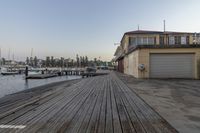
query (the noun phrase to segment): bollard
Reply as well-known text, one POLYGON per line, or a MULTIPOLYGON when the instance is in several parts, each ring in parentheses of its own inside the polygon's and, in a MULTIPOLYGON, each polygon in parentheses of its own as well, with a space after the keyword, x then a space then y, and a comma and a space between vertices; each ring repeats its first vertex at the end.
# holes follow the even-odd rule
POLYGON ((28 66, 26 66, 25 71, 25 76, 28 77, 28 66))

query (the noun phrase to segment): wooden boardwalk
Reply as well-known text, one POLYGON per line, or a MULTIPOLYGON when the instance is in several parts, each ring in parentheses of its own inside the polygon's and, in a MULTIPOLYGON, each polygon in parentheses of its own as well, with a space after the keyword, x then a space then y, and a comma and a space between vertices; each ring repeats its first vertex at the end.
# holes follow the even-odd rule
POLYGON ((33 133, 31 132, 46 133, 62 132, 71 133, 109 133, 171 133, 178 132, 170 125, 158 114, 120 80, 113 72, 108 75, 83 79, 79 82, 69 87, 68 86, 64 86, 54 91, 48 92, 37 97, 33 97, 25 101, 20 100, 15 102, 14 104, 10 103, 6 105, 0 105, 0 132, 3 133, 18 133, 33 133))
POLYGON ((27 79, 43 79, 50 78, 58 76, 57 74, 32 74, 34 75, 30 75, 25 78, 27 79))

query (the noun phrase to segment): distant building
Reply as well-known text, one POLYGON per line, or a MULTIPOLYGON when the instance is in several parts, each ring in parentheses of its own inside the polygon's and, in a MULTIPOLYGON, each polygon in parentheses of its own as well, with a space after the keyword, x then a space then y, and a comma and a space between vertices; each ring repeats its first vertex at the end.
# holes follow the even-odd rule
POLYGON ((115 60, 117 64, 117 70, 126 74, 132 75, 137 78, 190 78, 199 79, 200 77, 200 34, 195 33, 181 32, 172 32, 150 31, 139 30, 135 31, 127 32, 123 35, 120 46, 116 49, 115 56, 115 60))
POLYGON ((17 61, 9 60, 5 60, 5 64, 3 65, 17 65, 19 63, 17 61))

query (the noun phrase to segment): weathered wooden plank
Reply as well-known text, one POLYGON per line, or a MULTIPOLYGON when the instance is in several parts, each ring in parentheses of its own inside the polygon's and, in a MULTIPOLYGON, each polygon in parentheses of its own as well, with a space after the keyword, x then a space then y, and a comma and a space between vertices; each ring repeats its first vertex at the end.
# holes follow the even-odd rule
POLYGON ((99 98, 98 98, 92 114, 90 120, 89 124, 88 122, 88 126, 86 132, 86 133, 90 133, 95 132, 95 128, 96 130, 98 126, 98 123, 100 115, 101 108, 103 100, 104 92, 105 91, 106 91, 105 87, 105 83, 102 83, 102 85, 100 89, 98 90, 99 92, 99 98))
MULTIPOLYGON (((49 117, 51 117, 56 113, 55 110, 60 110, 58 109, 62 108, 62 104, 60 103, 64 103, 67 102, 65 98, 64 100, 64 97, 68 97, 68 99, 70 99, 76 96, 77 91, 73 91, 74 90, 78 90, 81 91, 80 88, 76 88, 78 89, 75 88, 80 86, 79 85, 80 85, 82 84, 80 82, 79 84, 78 86, 75 85, 76 86, 70 87, 72 89, 72 92, 71 93, 67 93, 67 90, 65 94, 64 92, 63 95, 59 97, 56 97, 51 100, 47 103, 42 106, 42 105, 38 108, 35 110, 29 112, 16 120, 15 120, 8 124, 26 124, 30 125, 30 126, 25 129, 29 129, 29 127, 32 127, 31 124, 32 123, 38 123, 39 120, 42 119, 42 121, 46 119, 44 118, 49 118, 45 116, 49 115, 49 117), (61 108, 58 108, 59 107, 61 108), (52 111, 53 110, 55 111, 52 111)), ((82 83, 83 86, 86 83, 82 83)), ((40 125, 38 125, 38 127, 42 125, 41 123, 40 125)), ((79 94, 78 92, 77 96, 79 94)), ((36 125, 38 124, 36 124, 34 124, 36 125)), ((33 129, 35 128, 31 128, 33 129)), ((21 130, 20 131, 21 133, 21 130)))
POLYGON ((93 94, 89 97, 88 98, 86 102, 81 107, 78 112, 75 116, 74 118, 76 118, 75 121, 70 124, 71 129, 70 131, 70 128, 67 128, 66 132, 86 132, 90 119, 91 116, 97 100, 99 96, 99 94, 98 90, 100 86, 96 84, 93 89, 94 89, 94 90, 93 94))
POLYGON ((115 98, 116 98, 117 105, 118 111, 120 118, 120 120, 122 127, 123 132, 126 133, 132 132, 133 133, 135 132, 135 130, 129 118, 129 116, 127 116, 127 113, 125 107, 120 98, 121 93, 120 92, 117 88, 117 85, 115 84, 113 84, 115 98))
MULTIPOLYGON (((31 129, 34 125, 36 131, 47 132, 51 129, 52 132, 58 130, 58 127, 61 127, 65 120, 66 115, 68 114, 68 115, 73 113, 76 112, 76 106, 80 105, 81 103, 88 94, 90 94, 90 92, 91 90, 77 88, 79 89, 77 90, 81 92, 79 92, 75 91, 74 94, 71 95, 74 97, 67 97, 67 96, 62 98, 63 100, 57 105, 59 106, 55 108, 44 117, 46 118, 41 118, 45 124, 41 125, 37 125, 37 121, 30 127, 31 129), (70 102, 74 100, 76 102, 70 102)), ((83 84, 85 84, 84 82, 83 84)))
MULTIPOLYGON (((48 130, 50 130, 56 132, 60 128, 62 129, 66 127, 70 124, 71 119, 73 118, 74 114, 76 114, 78 109, 82 105, 84 101, 91 92, 93 90, 85 88, 84 87, 85 92, 80 94, 81 95, 77 95, 75 99, 71 99, 69 103, 69 105, 65 106, 52 117, 47 121, 45 125, 40 128, 39 131, 48 132, 48 130)), ((86 82, 85 85, 87 84, 86 82)), ((82 90, 81 88, 80 90, 82 90)), ((51 116, 50 114, 49 116, 51 116)))
POLYGON ((111 98, 111 88, 109 83, 110 77, 111 76, 107 76, 106 87, 106 92, 107 90, 106 95, 107 93, 106 100, 106 120, 105 133, 112 133, 113 131, 113 122, 112 113, 111 98))
MULTIPOLYGON (((128 115, 134 128, 136 132, 143 133, 147 132, 146 131, 142 123, 138 117, 135 112, 135 108, 132 108, 131 104, 128 102, 130 102, 130 98, 128 97, 126 97, 125 93, 129 93, 123 90, 121 90, 120 86, 116 87, 119 89, 121 93, 120 97, 123 104, 124 104, 128 115)), ((150 129, 149 132, 151 132, 150 129)))
MULTIPOLYGON (((137 113, 137 108, 131 104, 129 103, 131 102, 130 98, 123 94, 128 92, 123 92, 125 91, 121 90, 121 94, 120 97, 122 101, 125 106, 126 110, 128 113, 129 117, 131 120, 133 126, 136 132, 140 132, 141 133, 146 132, 145 128, 143 124, 146 123, 148 126, 148 123, 146 122, 144 117, 138 112, 137 113)), ((151 132, 151 129, 150 126, 148 132, 151 132)), ((119 89, 120 89, 120 86, 116 87, 119 89)), ((113 82, 113 84, 117 84, 115 83, 113 82)))
MULTIPOLYGON (((134 96, 136 95, 132 95, 130 91, 128 91, 128 89, 125 90, 129 92, 125 94, 129 101, 133 109, 134 109, 137 116, 142 123, 142 124, 146 131, 147 130, 149 132, 155 133, 153 132, 158 132, 155 127, 154 128, 152 124, 151 121, 149 121, 148 117, 147 119, 143 112, 143 109, 138 107, 136 103, 138 103, 138 101, 136 100, 131 100, 136 97, 134 96)), ((116 79, 115 82, 117 84, 120 86, 124 84, 123 83, 116 79)), ((123 86, 122 89, 127 88, 123 86)))
POLYGON ((117 107, 116 99, 114 95, 114 90, 111 80, 109 80, 109 82, 111 90, 111 100, 112 110, 113 124, 113 132, 116 133, 122 133, 122 128, 118 112, 117 107))
POLYGON ((162 117, 158 115, 158 113, 153 110, 145 101, 140 98, 137 94, 130 90, 130 88, 125 85, 119 78, 115 76, 116 77, 114 77, 117 82, 121 87, 121 88, 125 90, 125 88, 128 93, 127 92, 127 97, 129 97, 133 100, 131 100, 135 107, 138 111, 138 112, 142 112, 141 113, 148 122, 150 127, 151 126, 154 128, 148 128, 148 131, 157 132, 162 132, 160 133, 167 132, 177 132, 173 127, 166 122, 162 117))
POLYGON ((104 133, 102 132, 108 133, 112 132, 116 133, 129 132, 138 132, 143 133, 148 132, 157 133, 161 132, 172 133, 178 132, 170 125, 156 112, 143 100, 133 91, 126 85, 113 73, 102 76, 84 79, 80 82, 74 85, 70 86, 59 86, 58 89, 44 93, 39 96, 35 96, 30 99, 26 101, 22 100, 29 98, 27 97, 22 98, 15 102, 17 104, 10 104, 6 105, 6 102, 0 106, 0 110, 6 110, 13 109, 17 107, 16 105, 24 106, 19 108, 12 111, 3 117, 0 118, 0 124, 17 125, 26 125, 26 128, 22 129, 0 129, 0 133, 9 132, 18 132, 23 133, 30 132, 46 132, 50 133, 57 132, 75 132, 73 133, 81 132, 79 133, 85 132, 90 133, 95 132, 104 133), (37 100, 36 102, 30 103, 32 100, 37 100), (46 95, 46 98, 41 96, 46 95), (28 105, 25 104, 29 103, 28 105))

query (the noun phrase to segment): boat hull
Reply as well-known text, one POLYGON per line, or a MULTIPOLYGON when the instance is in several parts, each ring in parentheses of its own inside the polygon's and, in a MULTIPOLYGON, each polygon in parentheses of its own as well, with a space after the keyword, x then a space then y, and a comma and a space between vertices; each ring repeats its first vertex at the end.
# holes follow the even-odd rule
POLYGON ((17 72, 3 72, 0 74, 5 75, 15 75, 20 73, 17 72))

